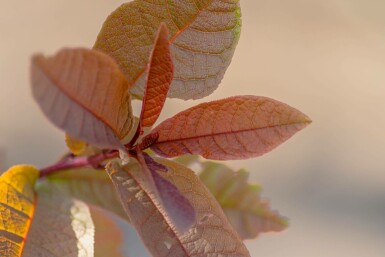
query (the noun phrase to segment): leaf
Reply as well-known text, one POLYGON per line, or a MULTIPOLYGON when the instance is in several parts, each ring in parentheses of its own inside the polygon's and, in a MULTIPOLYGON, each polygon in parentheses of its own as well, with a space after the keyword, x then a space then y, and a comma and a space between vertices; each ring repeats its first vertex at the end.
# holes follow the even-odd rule
POLYGON ((119 164, 112 162, 107 166, 107 170, 118 191, 125 209, 138 233, 142 240, 153 256, 160 257, 166 256, 170 257, 213 256, 227 256, 231 257, 246 256, 250 256, 246 248, 228 221, 217 202, 195 174, 189 169, 171 161, 156 159, 156 161, 167 167, 169 171, 157 173, 176 186, 179 190, 192 204, 196 212, 196 223, 189 231, 182 235, 178 234, 161 207, 148 189, 148 185, 137 162, 132 162, 127 166, 121 167, 119 164))
POLYGON ((262 155, 270 151, 288 139, 300 130, 307 126, 311 121, 307 116, 295 109, 283 103, 265 97, 247 96, 237 96, 221 100, 201 104, 186 110, 163 122, 154 129, 148 137, 158 136, 157 140, 150 148, 163 157, 174 157, 186 154, 198 154, 208 159, 224 160, 237 159, 245 159, 262 155))
POLYGON ((38 187, 42 191, 50 192, 52 194, 57 194, 80 200, 89 204, 94 205, 107 210, 127 220, 127 217, 116 194, 114 187, 109 177, 104 170, 97 170, 89 168, 82 168, 80 169, 76 169, 68 170, 48 176, 44 182, 38 187))
POLYGON ((100 152, 100 149, 97 149, 97 148, 90 145, 86 142, 72 137, 66 133, 65 137, 65 141, 67 146, 72 154, 76 156, 90 156, 100 152))
POLYGON ((155 195, 160 197, 156 200, 161 204, 174 227, 178 234, 182 234, 186 232, 195 222, 196 217, 194 208, 188 200, 179 192, 178 188, 160 175, 159 176, 158 172, 167 172, 168 168, 152 159, 148 154, 139 152, 138 153, 138 159, 143 171, 149 174, 146 178, 148 183, 150 179, 153 183, 155 188, 156 188, 155 195), (148 179, 149 175, 152 178, 148 179))
POLYGON ((76 49, 64 49, 52 57, 45 57, 41 55, 37 55, 32 58, 31 78, 33 95, 43 112, 55 125, 64 130, 73 137, 101 147, 124 148, 120 142, 130 131, 132 124, 132 113, 129 94, 127 92, 128 86, 127 82, 112 58, 98 51, 78 48, 76 49))
POLYGON ((20 257, 23 250, 26 237, 30 227, 31 221, 35 211, 35 197, 33 188, 40 172, 32 166, 20 165, 11 168, 0 176, 0 256, 9 257, 20 257))
POLYGON ((186 99, 194 99, 201 98, 210 94, 215 90, 221 81, 227 68, 230 63, 239 38, 241 25, 239 0, 164 1, 153 1, 137 0, 122 5, 107 18, 98 37, 94 47, 112 56, 117 62, 131 86, 131 93, 141 98, 143 95, 146 75, 145 70, 157 28, 164 21, 171 32, 169 40, 175 67, 174 79, 168 97, 186 99))
POLYGON ((281 216, 275 211, 271 210, 267 201, 262 199, 260 195, 262 189, 257 185, 247 183, 249 173, 243 170, 235 172, 228 167, 222 164, 211 162, 202 162, 203 170, 199 176, 202 181, 219 202, 229 220, 243 240, 248 239, 256 238, 260 233, 273 231, 278 232, 283 230, 287 227, 288 223, 287 219, 281 216))
POLYGON ((94 257, 94 227, 89 208, 85 203, 57 194, 51 194, 43 191, 38 193, 36 210, 25 245, 23 257, 34 257, 39 256, 43 257, 47 256, 86 257, 94 257))
POLYGON ((118 223, 107 213, 99 208, 91 207, 91 214, 95 227, 95 257, 103 257, 107 256, 120 257, 128 256, 122 253, 123 246, 129 242, 125 242, 125 237, 123 232, 118 223))
POLYGON ((189 167, 194 164, 199 164, 199 156, 197 155, 183 155, 173 159, 173 161, 177 162, 187 167, 189 167))
POLYGON ((149 69, 147 77, 147 81, 144 95, 141 113, 141 127, 150 127, 155 123, 159 116, 167 96, 173 77, 173 64, 171 59, 170 50, 168 39, 168 31, 166 25, 162 23, 158 31, 153 51, 152 51, 149 63, 149 69))

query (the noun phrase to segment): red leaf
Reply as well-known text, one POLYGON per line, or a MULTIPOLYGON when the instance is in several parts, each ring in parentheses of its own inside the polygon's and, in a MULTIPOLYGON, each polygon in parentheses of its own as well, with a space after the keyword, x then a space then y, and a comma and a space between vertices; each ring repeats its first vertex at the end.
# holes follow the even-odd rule
POLYGON ((162 23, 159 28, 149 63, 149 69, 147 77, 147 82, 143 102, 140 122, 143 127, 151 127, 156 121, 160 114, 167 96, 173 77, 173 65, 170 53, 170 48, 168 39, 169 35, 166 25, 162 23))
POLYGON ((46 57, 39 55, 33 57, 31 73, 32 91, 35 99, 44 113, 55 125, 64 130, 71 136, 102 147, 111 147, 116 148, 123 147, 120 140, 128 134, 132 125, 132 116, 127 82, 116 64, 111 57, 96 50, 82 49, 64 49, 54 56, 46 57))
POLYGON ((308 117, 299 111, 285 104, 269 98, 252 96, 238 96, 220 100, 201 104, 184 111, 163 122, 153 130, 149 136, 152 137, 156 134, 159 134, 158 140, 150 147, 161 156, 170 157, 174 157, 186 154, 199 154, 205 158, 218 160, 243 159, 259 156, 270 151, 288 139, 300 130, 307 126, 311 121, 308 117))
POLYGON ((158 172, 165 172, 168 170, 167 167, 159 163, 154 160, 148 155, 139 151, 138 156, 138 160, 142 168, 143 172, 148 173, 152 178, 147 180, 150 184, 154 184, 156 189, 155 194, 159 196, 159 199, 163 206, 167 214, 170 218, 179 233, 182 234, 188 230, 195 222, 195 211, 189 200, 186 199, 178 189, 177 187, 158 174, 158 172))

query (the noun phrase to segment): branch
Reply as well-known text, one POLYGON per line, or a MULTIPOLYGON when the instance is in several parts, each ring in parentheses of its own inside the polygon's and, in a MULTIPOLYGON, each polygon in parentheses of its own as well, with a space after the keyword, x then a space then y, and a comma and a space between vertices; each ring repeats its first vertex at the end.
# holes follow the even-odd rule
POLYGON ((119 156, 119 152, 115 150, 110 150, 108 151, 104 151, 101 153, 91 156, 79 156, 69 155, 65 157, 65 158, 50 166, 40 169, 40 177, 45 177, 60 171, 73 168, 86 167, 98 168, 102 167, 101 163, 109 159, 115 158, 119 156))

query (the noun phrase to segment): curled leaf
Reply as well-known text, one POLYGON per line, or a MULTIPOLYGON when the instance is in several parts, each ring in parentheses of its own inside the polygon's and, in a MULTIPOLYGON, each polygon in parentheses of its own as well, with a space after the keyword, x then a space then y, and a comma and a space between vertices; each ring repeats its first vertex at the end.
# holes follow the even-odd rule
POLYGON ((167 96, 173 77, 173 65, 170 53, 168 37, 168 31, 166 25, 162 23, 158 31, 153 50, 150 57, 147 79, 143 101, 141 115, 141 126, 146 127, 150 127, 155 123, 159 116, 167 96))
POLYGON ((132 114, 129 94, 127 93, 128 85, 124 77, 111 57, 98 51, 78 48, 79 49, 64 49, 52 57, 45 57, 41 55, 34 56, 32 60, 31 74, 32 90, 35 99, 44 113, 55 125, 64 130, 73 137, 101 147, 124 148, 120 142, 130 131, 132 124, 132 114))
POLYGON ((117 62, 131 85, 131 93, 141 98, 144 92, 146 74, 145 72, 156 31, 163 21, 170 30, 170 38, 171 50, 175 66, 174 80, 168 96, 183 99, 194 99, 201 98, 210 94, 215 90, 222 79, 226 70, 230 63, 239 38, 241 25, 239 0, 166 1, 155 1, 136 0, 122 5, 109 16, 103 25, 94 47, 112 56, 117 62))
POLYGON ((225 213, 236 230, 243 239, 251 239, 257 237, 260 233, 273 231, 278 232, 283 230, 287 227, 288 223, 287 219, 279 215, 279 213, 271 210, 268 202, 260 197, 261 189, 258 185, 247 183, 249 173, 243 170, 235 172, 228 167, 222 164, 211 162, 202 162, 202 171, 199 176, 202 181, 208 188, 218 201, 225 213))
POLYGON ((31 166, 19 165, 11 168, 0 176, 0 256, 13 257, 20 257, 22 253, 31 224, 32 218, 35 212, 35 201, 34 186, 40 172, 35 168, 31 166))
POLYGON ((173 256, 177 257, 220 256, 236 257, 245 256, 250 256, 246 248, 229 222, 217 202, 195 174, 187 168, 171 161, 156 159, 156 161, 167 167, 169 171, 157 173, 161 176, 176 186, 181 193, 192 203, 196 213, 196 221, 195 225, 182 235, 177 232, 162 208, 153 197, 153 193, 148 190, 147 182, 143 178, 141 167, 135 161, 123 167, 116 163, 109 163, 107 170, 117 189, 124 207, 139 235, 153 256, 160 257, 173 256))
POLYGON ((283 103, 265 97, 247 96, 236 96, 220 100, 201 104, 186 110, 163 122, 156 127, 148 137, 153 137, 157 135, 158 139, 150 148, 163 157, 174 157, 187 154, 198 154, 208 159, 222 160, 245 159, 262 155, 270 151, 288 139, 311 122, 309 118, 299 111, 283 103))

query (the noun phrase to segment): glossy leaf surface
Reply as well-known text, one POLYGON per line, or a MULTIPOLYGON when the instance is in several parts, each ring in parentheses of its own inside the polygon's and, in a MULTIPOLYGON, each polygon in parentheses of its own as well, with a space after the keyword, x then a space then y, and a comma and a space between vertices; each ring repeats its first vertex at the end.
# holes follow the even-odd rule
POLYGON ((171 58, 168 37, 168 31, 166 25, 162 23, 157 34, 153 50, 150 57, 146 86, 142 105, 141 118, 141 127, 151 127, 157 120, 163 107, 165 101, 173 78, 173 64, 171 58))
POLYGON ((270 151, 288 139, 311 122, 309 118, 299 111, 283 103, 265 97, 247 96, 237 96, 201 104, 186 110, 163 122, 155 128, 149 137, 159 136, 156 142, 150 148, 163 157, 174 157, 186 154, 198 154, 208 159, 224 160, 239 159, 245 159, 262 155, 270 151))
POLYGON ((21 166, 14 166, 0 176, 0 256, 11 257, 18 257, 22 254, 25 242, 31 223, 32 218, 35 212, 35 203, 34 186, 40 172, 36 168, 29 166, 21 166))
POLYGON ((243 170, 235 172, 225 165, 212 162, 203 162, 202 165, 203 170, 200 174, 200 178, 217 200, 223 209, 226 215, 242 239, 251 239, 257 237, 260 233, 267 232, 278 232, 283 230, 287 227, 288 223, 287 219, 281 216, 275 211, 271 211, 268 201, 261 198, 261 189, 258 185, 247 183, 249 173, 243 170))
POLYGON ((130 97, 127 92, 128 84, 112 58, 98 51, 78 48, 80 49, 64 49, 51 58, 40 55, 33 56, 31 71, 32 91, 35 99, 44 113, 55 125, 64 130, 71 136, 102 147, 122 148, 120 141, 131 131, 132 119, 130 97))
POLYGON ((174 80, 168 96, 183 99, 197 99, 208 95, 214 91, 222 79, 226 70, 229 65, 239 38, 241 25, 239 0, 212 0, 190 1, 168 1, 164 0, 154 1, 137 0, 122 5, 107 18, 98 37, 94 47, 112 56, 117 62, 132 87, 130 92, 139 97, 143 96, 146 75, 145 70, 154 40, 156 30, 163 21, 170 30, 170 38, 171 50, 175 66, 174 80))
POLYGON ((166 160, 155 159, 168 168, 168 172, 158 173, 176 186, 182 193, 193 205, 197 215, 196 224, 188 231, 182 235, 178 234, 165 213, 154 198, 151 192, 148 192, 146 182, 143 178, 142 172, 140 166, 136 163, 132 163, 127 166, 123 167, 116 163, 111 163, 107 169, 118 190, 123 204, 132 222, 143 241, 153 256, 160 257, 166 256, 170 257, 205 256, 227 256, 231 257, 246 256, 250 255, 241 240, 233 229, 217 202, 212 196, 196 175, 190 170, 179 164, 166 160))

